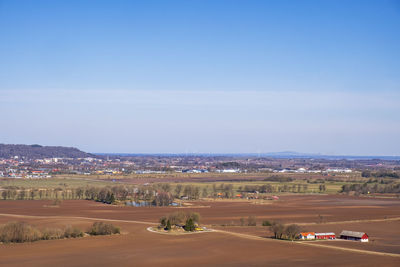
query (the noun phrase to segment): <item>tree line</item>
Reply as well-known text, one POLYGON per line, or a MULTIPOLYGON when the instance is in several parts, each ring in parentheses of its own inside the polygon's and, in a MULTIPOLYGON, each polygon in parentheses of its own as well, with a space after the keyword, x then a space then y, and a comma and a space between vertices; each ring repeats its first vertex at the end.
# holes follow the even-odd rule
POLYGON ((308 191, 308 185, 306 184, 295 184, 287 185, 289 184, 279 185, 275 185, 268 184, 264 185, 250 185, 240 186, 238 189, 239 192, 256 193, 256 192, 261 193, 273 193, 286 192, 299 193, 303 193, 308 191))
POLYGON ((31 242, 41 240, 47 240, 69 238, 74 238, 83 237, 85 234, 90 235, 103 235, 120 234, 120 228, 108 223, 101 222, 97 222, 93 223, 91 227, 85 233, 80 229, 76 227, 68 226, 64 229, 56 228, 51 228, 39 229, 32 225, 28 224, 24 222, 10 222, 0 226, 0 242, 7 243, 16 243, 31 242))
POLYGON ((368 178, 372 177, 379 178, 390 178, 399 179, 400 177, 399 173, 391 171, 384 170, 376 171, 375 171, 366 170, 361 173, 362 177, 368 178))
POLYGON ((371 184, 365 183, 363 184, 346 184, 342 186, 341 192, 343 193, 347 193, 354 192, 357 194, 361 194, 382 193, 400 193, 400 184, 371 184))
POLYGON ((117 201, 133 200, 136 201, 149 201, 161 206, 170 204, 173 200, 173 196, 168 192, 162 191, 158 185, 148 186, 126 186, 121 185, 117 186, 96 187, 94 186, 71 188, 46 188, 42 189, 32 188, 28 189, 24 188, 8 187, 4 187, 1 192, 1 199, 6 200, 52 200, 56 199, 65 200, 82 200, 80 199, 92 200, 101 202, 111 204, 117 201))

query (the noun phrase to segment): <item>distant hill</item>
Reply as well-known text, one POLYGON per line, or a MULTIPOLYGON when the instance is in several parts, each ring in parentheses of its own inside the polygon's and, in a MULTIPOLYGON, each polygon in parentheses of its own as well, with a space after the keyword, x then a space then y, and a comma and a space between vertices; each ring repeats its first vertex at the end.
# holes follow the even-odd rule
POLYGON ((75 158, 96 157, 95 155, 88 153, 82 151, 76 148, 71 147, 53 146, 30 145, 12 144, 0 144, 0 158, 8 158, 17 156, 22 157, 31 158, 35 159, 36 158, 51 158, 55 157, 60 158, 75 158))

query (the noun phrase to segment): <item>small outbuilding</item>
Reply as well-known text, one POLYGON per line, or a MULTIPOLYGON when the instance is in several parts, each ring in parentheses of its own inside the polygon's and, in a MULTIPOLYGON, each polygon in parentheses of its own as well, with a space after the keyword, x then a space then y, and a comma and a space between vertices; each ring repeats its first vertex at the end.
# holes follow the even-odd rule
POLYGON ((364 242, 368 242, 369 240, 369 236, 364 232, 358 232, 343 230, 340 235, 340 239, 351 240, 364 242))
POLYGON ((315 239, 315 232, 304 232, 300 233, 300 234, 299 238, 305 240, 305 239, 309 240, 311 239, 315 239))

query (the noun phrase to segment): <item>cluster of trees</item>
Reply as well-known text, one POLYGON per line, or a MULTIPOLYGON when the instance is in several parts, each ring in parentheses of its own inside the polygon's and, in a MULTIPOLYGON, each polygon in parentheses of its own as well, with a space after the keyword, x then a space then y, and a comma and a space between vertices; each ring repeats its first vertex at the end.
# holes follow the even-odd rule
MULTIPOLYGON (((200 186, 188 185, 183 186, 182 184, 177 184, 175 187, 174 194, 176 198, 187 197, 188 199, 195 200, 200 198, 202 192, 200 186)), ((208 192, 206 193, 204 193, 204 189, 207 190, 206 188, 207 187, 203 188, 203 195, 202 195, 204 198, 204 194, 206 194, 206 196, 208 192)))
POLYGON ((231 198, 234 197, 234 193, 233 186, 232 184, 225 184, 223 183, 218 186, 216 185, 218 184, 213 184, 211 190, 211 196, 215 198, 215 197, 220 196, 227 198, 231 198))
POLYGON ((226 162, 218 163, 214 166, 218 169, 239 169, 241 166, 241 164, 237 162, 233 162, 234 161, 230 162, 226 162))
POLYGON ((102 222, 95 222, 89 229, 87 232, 88 234, 93 235, 105 235, 120 234, 120 228, 115 226, 114 225, 102 222))
POLYGON ((157 190, 154 188, 149 186, 145 187, 146 186, 140 186, 136 187, 119 185, 120 186, 104 187, 88 187, 84 188, 80 187, 75 189, 77 193, 76 197, 79 199, 84 199, 95 200, 103 202, 107 201, 107 194, 111 199, 111 195, 113 195, 114 200, 119 200, 123 201, 128 199, 141 200, 152 200, 156 194, 157 190))
POLYGON ((187 231, 194 231, 196 227, 196 224, 199 224, 200 220, 200 214, 195 212, 188 212, 178 211, 162 217, 160 219, 160 223, 159 227, 160 229, 164 229, 169 231, 177 227, 182 227, 187 231))
POLYGON ((114 203, 116 199, 112 189, 110 188, 103 188, 99 190, 97 195, 96 198, 97 201, 109 204, 113 204, 114 203))
POLYGON ((276 222, 272 222, 270 228, 271 232, 274 234, 274 238, 277 239, 287 239, 292 240, 296 239, 299 235, 301 231, 301 229, 298 225, 294 224, 293 224, 286 226, 280 223, 276 222))
POLYGON ((257 221, 255 216, 248 216, 247 221, 244 217, 240 218, 240 226, 255 226, 257 225, 257 221))
POLYGON ((171 194, 172 193, 166 192, 159 192, 155 197, 152 203, 155 206, 168 206, 173 202, 174 198, 171 194))
MULTIPOLYGON (((13 242, 16 243, 31 242, 41 240, 61 239, 66 238, 74 238, 83 237, 85 233, 80 229, 75 227, 69 226, 64 229, 54 228, 46 228, 41 230, 31 225, 24 222, 11 222, 0 226, 0 242, 7 243, 13 242)), ((102 235, 119 234, 121 230, 111 224, 107 224, 102 222, 95 222, 88 230, 86 233, 90 235, 102 235)))
POLYGON ((69 190, 67 191, 60 188, 44 189, 30 189, 11 187, 5 187, 1 192, 1 199, 6 200, 23 200, 46 199, 75 199, 73 190, 69 190))
POLYGON ((383 177, 398 179, 400 178, 400 176, 397 172, 387 171, 388 170, 374 171, 366 170, 361 173, 362 177, 368 178, 372 177, 381 178, 385 178, 383 177))
POLYGON ((363 184, 346 184, 342 186, 341 192, 344 193, 354 192, 357 194, 379 193, 400 193, 400 184, 371 184, 365 183, 363 184))

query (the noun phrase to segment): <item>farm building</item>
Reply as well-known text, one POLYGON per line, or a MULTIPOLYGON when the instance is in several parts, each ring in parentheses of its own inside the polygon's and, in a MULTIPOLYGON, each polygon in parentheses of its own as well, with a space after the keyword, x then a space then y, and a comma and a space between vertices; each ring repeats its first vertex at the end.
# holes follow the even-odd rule
POLYGON ((336 238, 335 233, 329 232, 331 233, 315 233, 315 238, 318 239, 334 239, 336 238))
POLYGON ((302 239, 315 239, 315 233, 313 232, 301 232, 299 238, 302 239))
POLYGON ((340 235, 340 239, 352 240, 364 242, 368 242, 368 236, 366 233, 362 232, 358 232, 343 230, 340 235))

